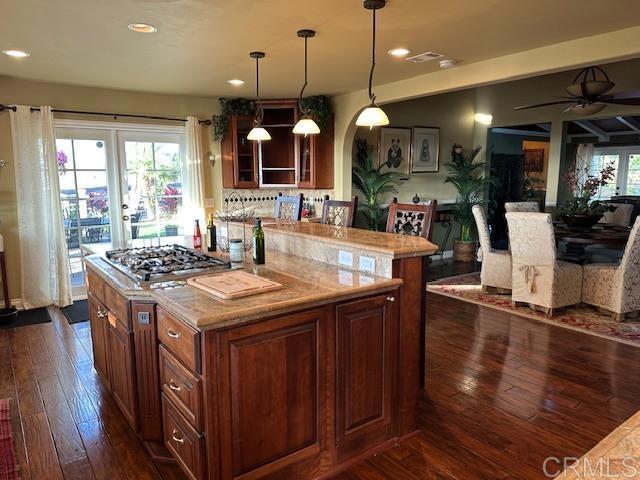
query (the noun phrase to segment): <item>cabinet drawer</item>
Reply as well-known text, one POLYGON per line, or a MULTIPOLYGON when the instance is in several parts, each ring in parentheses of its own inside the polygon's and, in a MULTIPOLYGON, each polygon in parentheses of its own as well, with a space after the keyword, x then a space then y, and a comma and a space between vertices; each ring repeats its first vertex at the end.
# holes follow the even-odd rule
POLYGON ((200 373, 200 333, 174 317, 158 306, 157 312, 158 330, 158 340, 194 373, 200 373))
POLYGON ((105 303, 104 286, 104 282, 95 272, 90 269, 87 269, 87 281, 88 291, 94 294, 95 296, 100 302, 105 303))
POLYGON ((110 311, 114 313, 121 325, 126 328, 127 331, 131 331, 131 327, 129 319, 129 300, 118 293, 108 284, 104 284, 104 288, 105 304, 110 311))
POLYGON ((203 430, 201 413, 202 385, 201 381, 187 369, 178 362, 175 358, 165 347, 160 346, 160 375, 162 390, 184 417, 188 420, 191 425, 199 431, 203 430))
POLYGON ((193 480, 205 479, 204 466, 204 441, 202 436, 198 434, 163 393, 162 399, 163 413, 164 437, 164 443, 167 448, 175 458, 186 475, 193 480))

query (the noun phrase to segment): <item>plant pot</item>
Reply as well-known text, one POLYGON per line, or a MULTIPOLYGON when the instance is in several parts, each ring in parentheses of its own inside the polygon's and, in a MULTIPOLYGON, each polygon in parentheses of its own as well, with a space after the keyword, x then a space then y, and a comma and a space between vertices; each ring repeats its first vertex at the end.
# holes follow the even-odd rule
POLYGON ((456 261, 468 263, 474 262, 476 258, 476 241, 470 241, 454 240, 453 251, 453 260, 456 261))
POLYGON ((590 229, 599 222, 603 215, 563 215, 562 219, 567 226, 568 227, 574 229, 590 229))

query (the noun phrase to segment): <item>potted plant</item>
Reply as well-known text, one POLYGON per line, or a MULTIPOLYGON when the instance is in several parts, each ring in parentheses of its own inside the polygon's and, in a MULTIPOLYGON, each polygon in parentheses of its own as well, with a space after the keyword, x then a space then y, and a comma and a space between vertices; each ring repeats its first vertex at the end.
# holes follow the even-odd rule
POLYGON ((594 198, 598 197, 602 190, 615 176, 615 165, 611 163, 603 168, 596 176, 590 174, 588 165, 584 167, 578 167, 565 173, 562 178, 564 182, 572 192, 573 196, 562 204, 558 210, 558 215, 568 227, 586 229, 593 227, 601 219, 605 212, 614 210, 615 207, 594 198))
POLYGON ((380 171, 386 164, 375 167, 373 151, 373 146, 368 145, 366 139, 356 139, 356 150, 353 165, 352 180, 355 187, 363 194, 365 201, 359 203, 359 210, 366 220, 366 228, 375 231, 384 231, 386 226, 388 207, 382 207, 379 203, 380 194, 397 193, 397 186, 400 182, 401 173, 389 171, 380 171))
MULTIPOLYGON (((166 185, 163 190, 163 196, 159 202, 160 213, 162 217, 174 221, 178 211, 179 202, 178 198, 181 194, 179 189, 171 185, 166 185)), ((170 223, 165 226, 165 236, 178 236, 178 224, 170 223)))
POLYGON ((476 147, 470 152, 464 152, 460 145, 454 145, 452 152, 452 161, 444 166, 449 170, 445 181, 454 185, 458 193, 453 212, 453 217, 460 225, 460 238, 454 240, 454 250, 453 257, 455 261, 472 262, 475 258, 476 244, 471 235, 471 231, 474 221, 472 210, 474 205, 481 205, 485 203, 483 198, 487 188, 495 183, 491 178, 485 176, 484 172, 486 163, 475 161, 481 150, 480 146, 476 147))

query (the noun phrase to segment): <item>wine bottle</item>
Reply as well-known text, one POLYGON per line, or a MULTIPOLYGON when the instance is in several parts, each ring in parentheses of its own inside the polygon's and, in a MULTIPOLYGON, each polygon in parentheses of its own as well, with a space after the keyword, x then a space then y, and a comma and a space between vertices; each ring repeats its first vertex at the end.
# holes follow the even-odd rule
POLYGON ((217 240, 216 227, 213 218, 213 214, 209 214, 208 218, 207 231, 207 249, 210 253, 216 251, 217 247, 217 240))
POLYGON ((264 232, 261 225, 261 219, 256 217, 255 225, 252 230, 253 242, 253 259, 255 264, 265 264, 265 245, 264 232))
POLYGON ((196 219, 195 222, 193 237, 193 248, 196 249, 200 249, 202 246, 202 236, 198 219, 196 219))

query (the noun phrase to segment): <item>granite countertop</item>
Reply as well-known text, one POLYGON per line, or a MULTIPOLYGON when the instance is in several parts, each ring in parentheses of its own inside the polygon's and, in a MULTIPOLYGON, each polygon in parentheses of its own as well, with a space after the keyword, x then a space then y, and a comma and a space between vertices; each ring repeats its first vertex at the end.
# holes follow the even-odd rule
MULTIPOLYGON (((375 232, 357 228, 339 227, 313 222, 283 222, 281 223, 265 223, 263 227, 266 236, 271 231, 285 233, 292 236, 318 238, 328 243, 346 246, 390 256, 394 259, 435 254, 438 249, 436 245, 421 237, 380 232, 375 232)), ((222 225, 226 222, 217 221, 222 225)))
POLYGON ((323 305, 369 294, 373 294, 392 290, 402 284, 401 279, 391 279, 360 273, 319 262, 274 252, 267 252, 267 265, 255 266, 250 261, 245 264, 245 271, 285 285, 283 289, 233 300, 223 300, 180 282, 173 285, 157 285, 151 289, 153 298, 167 310, 198 330, 219 329, 253 321, 269 316, 291 312, 303 308, 323 305))

